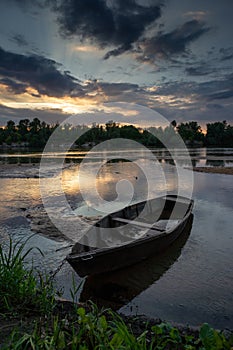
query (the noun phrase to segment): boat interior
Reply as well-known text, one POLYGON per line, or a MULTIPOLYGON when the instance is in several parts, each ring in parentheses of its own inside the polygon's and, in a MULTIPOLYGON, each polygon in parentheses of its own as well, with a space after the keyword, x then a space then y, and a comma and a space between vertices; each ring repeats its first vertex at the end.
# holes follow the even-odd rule
POLYGON ((72 250, 72 253, 81 253, 92 252, 100 247, 109 247, 127 244, 133 240, 145 237, 160 235, 171 231, 179 224, 190 209, 191 201, 181 197, 177 201, 177 196, 172 195, 162 197, 153 199, 146 201, 133 204, 107 216, 98 221, 84 236, 80 242, 75 244, 72 250))

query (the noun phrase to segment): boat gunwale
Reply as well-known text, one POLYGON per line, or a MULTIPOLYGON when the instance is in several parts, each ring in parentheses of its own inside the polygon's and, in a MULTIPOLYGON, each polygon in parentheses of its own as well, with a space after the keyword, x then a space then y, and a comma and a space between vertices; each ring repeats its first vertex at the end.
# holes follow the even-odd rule
MULTIPOLYGON (((158 233, 149 235, 146 232, 142 237, 133 240, 127 243, 123 243, 118 245, 107 247, 97 248, 99 247, 93 247, 93 250, 86 251, 79 253, 71 253, 66 256, 66 258, 68 261, 81 259, 83 262, 85 257, 91 256, 94 258, 95 255, 102 255, 107 253, 105 252, 111 253, 112 251, 116 251, 127 248, 127 246, 131 247, 143 244, 145 242, 155 241, 164 236, 167 236, 171 234, 181 226, 188 218, 191 214, 193 209, 194 203, 193 199, 175 195, 169 195, 151 199, 151 201, 155 199, 167 199, 172 201, 179 202, 179 199, 184 199, 187 204, 189 204, 188 208, 186 213, 179 223, 174 227, 174 226, 169 229, 162 231, 163 232, 153 229, 154 232, 158 233)), ((108 216, 117 213, 109 214, 99 220, 97 223, 101 221, 108 216)), ((142 201, 137 203, 133 203, 132 205, 144 203, 147 203, 147 201, 142 201)), ((153 230, 148 227, 148 232, 153 230)), ((94 226, 97 224, 93 225, 94 226)))

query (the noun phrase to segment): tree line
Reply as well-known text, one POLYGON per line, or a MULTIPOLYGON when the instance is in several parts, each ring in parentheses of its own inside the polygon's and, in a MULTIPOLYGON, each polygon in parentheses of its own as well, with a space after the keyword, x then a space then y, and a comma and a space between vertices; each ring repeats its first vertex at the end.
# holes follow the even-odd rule
POLYGON ((67 135, 68 136, 75 132, 81 135, 76 141, 76 146, 85 146, 97 144, 106 140, 117 138, 125 138, 134 140, 146 146, 153 147, 164 147, 160 140, 174 137, 174 132, 179 134, 188 146, 198 146, 233 147, 233 127, 225 121, 206 124, 206 133, 203 133, 200 125, 195 121, 186 122, 178 124, 173 120, 166 128, 158 127, 151 127, 144 129, 131 125, 120 124, 113 121, 109 121, 104 125, 93 123, 91 127, 84 125, 73 126, 68 124, 64 125, 54 124, 49 124, 43 121, 41 122, 37 117, 32 120, 26 119, 20 120, 18 124, 11 120, 7 122, 6 126, 0 128, 0 145, 7 146, 20 146, 36 148, 43 148, 54 130, 57 128, 61 136, 67 135))

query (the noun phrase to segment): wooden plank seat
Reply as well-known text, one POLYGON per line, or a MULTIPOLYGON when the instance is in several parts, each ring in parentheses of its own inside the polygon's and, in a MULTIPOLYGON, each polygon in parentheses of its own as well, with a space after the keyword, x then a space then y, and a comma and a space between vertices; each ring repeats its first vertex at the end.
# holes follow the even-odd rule
POLYGON ((143 222, 135 220, 131 220, 123 218, 117 217, 111 217, 112 220, 118 222, 122 223, 129 224, 137 226, 144 228, 152 229, 154 230, 161 231, 161 232, 165 231, 165 229, 160 227, 156 227, 156 225, 143 222))

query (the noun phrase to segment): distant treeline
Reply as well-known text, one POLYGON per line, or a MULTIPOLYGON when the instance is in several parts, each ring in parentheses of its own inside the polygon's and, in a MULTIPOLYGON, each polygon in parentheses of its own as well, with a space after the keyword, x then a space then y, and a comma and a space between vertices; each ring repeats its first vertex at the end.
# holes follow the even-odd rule
POLYGON ((57 128, 62 138, 64 135, 73 137, 76 133, 82 136, 77 137, 76 146, 85 146, 97 144, 106 140, 117 138, 125 138, 134 140, 146 146, 157 147, 164 147, 160 140, 167 138, 173 138, 174 132, 180 135, 188 146, 198 146, 233 147, 233 127, 225 121, 221 122, 208 123, 206 126, 206 133, 202 132, 200 125, 194 121, 177 124, 175 120, 168 126, 164 128, 158 127, 150 127, 146 129, 138 128, 132 125, 124 125, 111 121, 107 122, 104 126, 93 122, 92 128, 85 125, 80 125, 73 127, 68 124, 60 126, 58 123, 50 125, 45 122, 41 122, 37 117, 32 120, 26 119, 20 120, 18 124, 11 120, 7 122, 6 126, 0 128, 0 145, 7 147, 10 146, 20 146, 38 148, 43 148, 54 130, 57 128))

